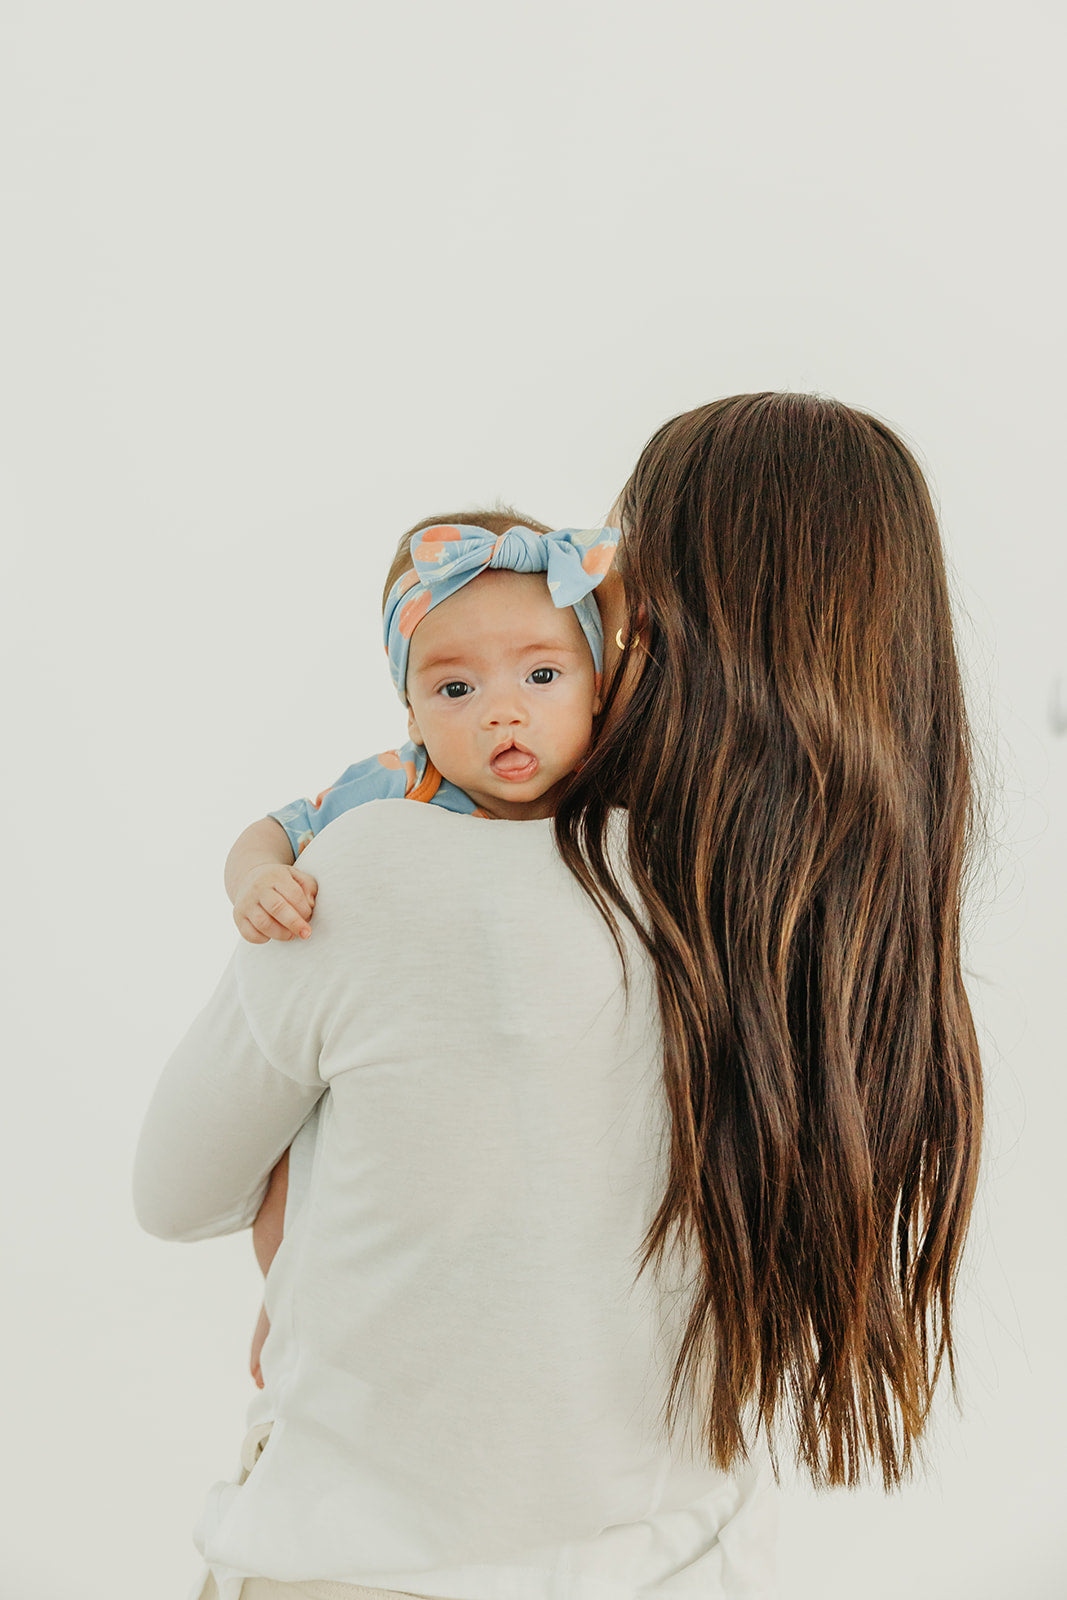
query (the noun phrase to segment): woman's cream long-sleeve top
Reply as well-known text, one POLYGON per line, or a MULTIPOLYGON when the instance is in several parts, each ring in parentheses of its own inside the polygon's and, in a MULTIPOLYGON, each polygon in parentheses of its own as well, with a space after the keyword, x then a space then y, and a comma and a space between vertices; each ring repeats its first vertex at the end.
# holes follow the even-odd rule
POLYGON ((729 1478, 698 1463, 679 1436, 670 1444, 660 1423, 685 1295, 668 1296, 650 1269, 635 1283, 640 1244, 665 1187, 666 1124, 658 1017, 649 965, 630 940, 628 1000, 617 954, 603 920, 557 856, 552 822, 493 823, 399 800, 376 802, 342 816, 312 842, 300 863, 320 881, 311 940, 242 947, 165 1069, 146 1118, 136 1161, 135 1202, 142 1226, 165 1239, 198 1240, 251 1226, 273 1165, 310 1115, 306 1183, 296 1172, 283 1243, 267 1278, 270 1331, 250 1422, 274 1426, 248 1481, 214 1487, 200 1522, 197 1541, 227 1593, 242 1575, 345 1582, 468 1600, 694 1600, 768 1595, 769 1499, 754 1469, 729 1478))

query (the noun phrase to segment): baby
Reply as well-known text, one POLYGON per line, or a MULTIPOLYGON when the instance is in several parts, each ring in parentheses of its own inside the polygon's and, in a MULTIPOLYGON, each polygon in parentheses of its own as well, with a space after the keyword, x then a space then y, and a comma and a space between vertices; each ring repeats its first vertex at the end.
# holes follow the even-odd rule
POLYGON ((619 534, 611 529, 552 531, 508 512, 474 512, 421 523, 402 538, 387 580, 383 620, 390 670, 408 714, 410 743, 355 764, 313 802, 297 800, 244 830, 226 859, 225 880, 239 931, 251 942, 309 936, 315 881, 293 865, 302 849, 323 826, 350 808, 378 798, 409 798, 484 817, 520 819, 552 815, 561 786, 588 744, 598 700, 603 638, 592 590, 611 566, 619 534), (501 733, 496 710, 484 708, 521 664, 531 679, 517 705, 503 708, 508 730, 501 733), (560 661, 520 660, 521 627, 531 645, 558 645, 560 661), (564 712, 580 692, 589 702, 576 728, 564 712), (493 737, 473 733, 479 718, 490 715, 493 737), (480 575, 492 580, 469 587, 480 575))
MULTIPOLYGON (((383 625, 390 670, 408 716, 409 744, 353 765, 314 802, 296 801, 247 828, 227 857, 226 882, 238 928, 250 942, 309 937, 317 884, 294 863, 313 835, 346 810, 379 798, 405 798, 484 818, 525 820, 552 816, 560 794, 589 746, 599 705, 604 640, 593 590, 612 565, 619 535, 613 528, 553 531, 507 513, 476 512, 420 524, 402 539, 387 581, 383 625)), ((287 1178, 287 1156, 277 1166, 253 1232, 257 1258, 265 1273, 281 1240, 287 1178)), ((262 1311, 252 1350, 252 1374, 262 1387, 258 1356, 269 1325, 262 1311)))

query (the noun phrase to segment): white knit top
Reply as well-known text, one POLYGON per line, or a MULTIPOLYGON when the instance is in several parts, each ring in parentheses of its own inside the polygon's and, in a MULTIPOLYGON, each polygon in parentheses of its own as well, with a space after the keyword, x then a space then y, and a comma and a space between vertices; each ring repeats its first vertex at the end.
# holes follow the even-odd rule
POLYGON ((147 1115, 138 1153, 134 1195, 141 1224, 159 1236, 193 1241, 250 1226, 276 1159, 312 1116, 296 1147, 284 1241, 267 1278, 270 1332, 249 1423, 271 1434, 247 1481, 212 1488, 196 1536, 226 1600, 246 1574, 292 1581, 326 1579, 464 1600, 698 1600, 771 1596, 772 1499, 755 1467, 730 1478, 699 1463, 680 1434, 670 1443, 660 1421, 686 1300, 649 1272, 634 1284, 640 1244, 665 1187, 667 1127, 658 1018, 649 964, 629 938, 630 997, 604 921, 557 856, 551 822, 491 822, 405 801, 379 801, 348 813, 318 835, 300 861, 320 881, 311 940, 240 947, 213 997, 169 1061, 147 1115))

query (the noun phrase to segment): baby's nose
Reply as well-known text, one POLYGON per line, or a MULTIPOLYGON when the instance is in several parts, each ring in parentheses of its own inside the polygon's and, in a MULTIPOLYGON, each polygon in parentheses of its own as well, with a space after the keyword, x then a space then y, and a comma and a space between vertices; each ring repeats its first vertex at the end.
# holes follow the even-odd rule
POLYGON ((486 725, 490 727, 520 724, 526 720, 525 713, 520 694, 503 692, 487 699, 485 714, 486 725))

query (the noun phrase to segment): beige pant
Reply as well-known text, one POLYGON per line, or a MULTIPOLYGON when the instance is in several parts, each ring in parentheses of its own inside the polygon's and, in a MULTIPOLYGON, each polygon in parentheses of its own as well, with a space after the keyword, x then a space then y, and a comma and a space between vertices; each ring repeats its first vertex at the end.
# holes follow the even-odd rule
MULTIPOLYGON (((241 1600, 420 1600, 419 1596, 411 1597, 409 1592, 370 1588, 326 1581, 322 1582, 303 1582, 292 1584, 261 1578, 249 1578, 244 1581, 241 1590, 241 1600)), ((218 1591, 213 1578, 209 1575, 199 1600, 217 1600, 218 1591)))

